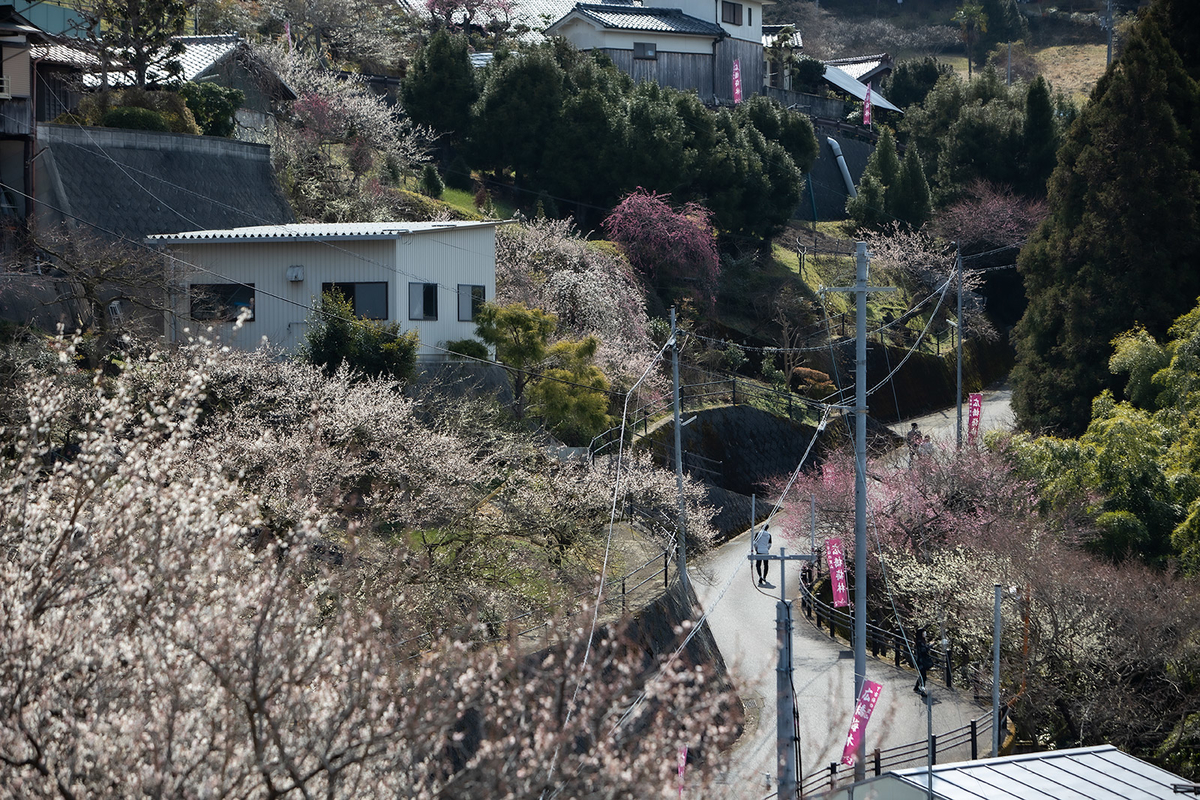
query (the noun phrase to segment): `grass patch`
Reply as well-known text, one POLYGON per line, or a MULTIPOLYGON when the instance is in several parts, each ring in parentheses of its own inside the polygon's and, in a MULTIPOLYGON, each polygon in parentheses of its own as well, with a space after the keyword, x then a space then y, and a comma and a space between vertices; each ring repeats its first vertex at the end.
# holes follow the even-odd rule
POLYGON ((446 187, 441 198, 442 201, 451 206, 464 212, 472 215, 479 216, 479 212, 474 203, 473 194, 468 191, 446 187))

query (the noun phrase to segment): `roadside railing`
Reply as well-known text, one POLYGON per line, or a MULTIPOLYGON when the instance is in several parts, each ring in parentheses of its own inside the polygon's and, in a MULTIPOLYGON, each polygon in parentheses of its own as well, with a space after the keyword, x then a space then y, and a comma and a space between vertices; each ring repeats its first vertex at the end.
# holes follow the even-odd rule
MULTIPOLYGON (((884 749, 876 749, 867 755, 866 767, 877 777, 885 771, 906 767, 928 764, 932 756, 932 764, 937 764, 939 752, 944 756, 969 744, 970 760, 978 760, 980 751, 980 742, 984 743, 986 753, 988 744, 991 740, 992 719, 990 714, 973 719, 961 727, 939 734, 934 734, 931 739, 899 745, 884 749)), ((847 775, 846 780, 853 780, 853 768, 832 761, 828 767, 811 772, 799 782, 801 797, 817 794, 836 788, 839 773, 847 775)))

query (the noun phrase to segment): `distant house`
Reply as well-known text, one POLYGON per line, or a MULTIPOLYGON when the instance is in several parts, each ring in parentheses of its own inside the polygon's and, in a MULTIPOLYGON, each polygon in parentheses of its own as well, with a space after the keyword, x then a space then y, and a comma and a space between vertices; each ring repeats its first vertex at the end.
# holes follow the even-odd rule
POLYGON ((764 54, 762 40, 762 0, 712 0, 648 0, 641 4, 615 2, 601 3, 578 3, 544 30, 546 36, 561 36, 578 49, 606 53, 620 69, 639 81, 646 80, 684 90, 694 90, 709 104, 732 104, 739 94, 743 99, 760 90, 764 82, 764 54))
MULTIPOLYGON (((172 40, 183 45, 183 52, 178 58, 181 70, 178 80, 194 82, 212 82, 224 87, 241 90, 246 95, 243 105, 236 115, 238 125, 236 137, 243 140, 263 142, 269 141, 275 115, 283 104, 296 99, 297 95, 266 63, 256 56, 246 40, 236 35, 212 35, 208 36, 180 36, 172 40)), ((111 69, 106 77, 110 85, 127 85, 133 82, 132 73, 111 69)), ((148 81, 164 84, 172 80, 171 76, 159 66, 151 66, 147 75, 148 81)), ((87 76, 87 85, 94 89, 101 84, 101 76, 95 72, 87 76)))
POLYGON ((0 216, 15 221, 26 217, 30 209, 29 196, 33 194, 32 172, 29 166, 34 156, 35 127, 34 116, 34 87, 31 51, 32 44, 43 39, 42 33, 14 10, 12 5, 2 5, 0 9, 0 179, 6 187, 0 194, 0 216))
POLYGON ((170 284, 175 287, 164 327, 169 343, 186 340, 185 327, 195 331, 213 325, 224 341, 246 349, 254 349, 264 340, 290 354, 303 343, 307 322, 322 293, 336 288, 351 302, 357 315, 399 324, 404 331, 417 330, 421 343, 418 358, 425 361, 445 358, 444 342, 474 337, 476 314, 482 302, 495 299, 495 228, 499 222, 390 222, 372 223, 278 225, 184 232, 147 237, 150 243, 170 247, 166 262, 170 284), (233 333, 232 324, 244 310, 249 316, 240 332, 233 333))
POLYGON ((929 771, 923 767, 895 771, 839 788, 824 795, 827 800, 850 800, 869 797, 873 800, 919 800, 930 797, 936 800, 981 800, 985 798, 1004 798, 1008 800, 1117 800, 1168 800, 1200 792, 1200 786, 1108 745, 1097 746, 938 765, 933 766, 932 793, 929 792, 929 771))
POLYGON ((792 76, 789 67, 798 58, 803 46, 802 36, 795 24, 762 25, 762 43, 764 50, 764 86, 787 90, 792 89, 792 76))

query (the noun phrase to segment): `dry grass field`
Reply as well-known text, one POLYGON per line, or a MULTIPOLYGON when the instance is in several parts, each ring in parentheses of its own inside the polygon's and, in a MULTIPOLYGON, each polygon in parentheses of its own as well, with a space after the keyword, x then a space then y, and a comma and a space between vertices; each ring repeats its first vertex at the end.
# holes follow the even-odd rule
POLYGON ((1054 90, 1061 91, 1081 103, 1085 101, 1106 68, 1106 46, 1099 44, 1091 45, 1066 45, 1049 47, 1035 52, 1034 56, 1044 77, 1050 82, 1054 90))

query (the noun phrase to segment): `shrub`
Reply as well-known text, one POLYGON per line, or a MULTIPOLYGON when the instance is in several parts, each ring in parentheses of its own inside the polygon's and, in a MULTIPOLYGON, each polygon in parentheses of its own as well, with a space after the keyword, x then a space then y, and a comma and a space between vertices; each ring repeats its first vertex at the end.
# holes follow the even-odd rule
POLYGON ((789 388, 793 392, 816 399, 826 397, 834 392, 835 388, 828 374, 817 370, 803 367, 797 367, 792 370, 789 380, 789 388))
POLYGON ((490 360, 490 354, 486 345, 475 339, 469 339, 454 340, 446 342, 444 347, 453 353, 465 357, 483 360, 490 360))
POLYGON ((129 106, 118 106, 107 111, 102 118, 103 127, 164 132, 170 132, 170 128, 162 115, 155 111, 144 108, 129 106))
POLYGON ((473 181, 470 166, 461 155, 454 158, 447 169, 444 180, 447 186, 463 191, 471 191, 473 187, 473 181))
POLYGON ((433 198, 440 198, 444 192, 445 186, 435 166, 431 163, 426 163, 423 168, 421 183, 421 190, 423 194, 433 198))
POLYGON ((313 314, 300 355, 301 359, 315 366, 322 367, 327 375, 333 375, 344 365, 354 372, 369 377, 389 377, 403 381, 409 380, 414 374, 418 341, 417 331, 401 332, 398 323, 384 323, 355 316, 351 302, 335 291, 323 294, 319 308, 313 314))
POLYGON ((210 82, 196 83, 187 81, 179 89, 179 94, 184 100, 204 135, 223 137, 231 137, 236 129, 236 112, 241 106, 245 99, 244 93, 238 89, 226 88, 210 82))

